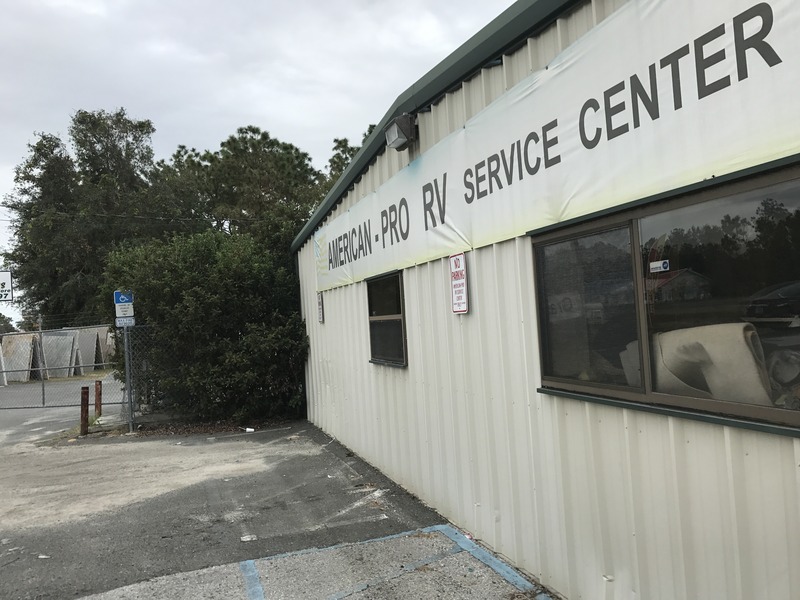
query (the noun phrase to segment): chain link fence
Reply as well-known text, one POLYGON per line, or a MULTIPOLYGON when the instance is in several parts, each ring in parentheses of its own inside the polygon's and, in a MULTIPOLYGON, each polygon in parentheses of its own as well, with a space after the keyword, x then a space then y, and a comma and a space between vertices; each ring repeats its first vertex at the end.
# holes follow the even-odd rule
POLYGON ((103 405, 122 404, 126 401, 124 391, 124 379, 115 374, 114 365, 117 349, 115 330, 107 325, 43 331, 30 333, 5 333, 0 340, 0 409, 80 406, 81 387, 88 386, 101 392, 103 405))
MULTIPOLYGON (((127 328, 128 340, 128 358, 130 366, 131 390, 131 403, 135 412, 147 413, 165 407, 166 402, 158 383, 153 366, 156 330, 148 326, 135 326, 127 328)), ((116 352, 113 364, 120 377, 124 380, 125 372, 125 357, 124 332, 119 330, 116 340, 116 352)))

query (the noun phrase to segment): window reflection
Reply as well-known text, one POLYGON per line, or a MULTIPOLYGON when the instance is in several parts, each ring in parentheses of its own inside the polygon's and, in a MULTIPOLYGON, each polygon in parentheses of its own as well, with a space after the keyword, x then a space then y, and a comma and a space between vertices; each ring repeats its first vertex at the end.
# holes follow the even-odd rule
POLYGON ((793 182, 663 213, 640 220, 645 286, 645 301, 651 338, 654 388, 660 392, 796 409, 800 408, 800 185, 793 182))
POLYGON ((546 311, 542 318, 546 338, 544 368, 547 375, 622 386, 639 385, 639 351, 635 341, 637 336, 630 235, 628 229, 617 229, 544 246, 537 255, 542 284, 540 288, 540 304, 546 311), (633 342, 634 348, 627 352, 633 342))

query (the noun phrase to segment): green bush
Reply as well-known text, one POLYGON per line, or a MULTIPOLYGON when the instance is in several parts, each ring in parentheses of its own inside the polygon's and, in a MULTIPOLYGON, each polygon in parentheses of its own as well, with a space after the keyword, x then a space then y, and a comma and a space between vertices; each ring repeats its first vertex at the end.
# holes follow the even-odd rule
POLYGON ((114 289, 133 290, 135 297, 136 322, 147 326, 147 342, 137 345, 137 361, 146 359, 149 380, 165 404, 193 417, 208 419, 231 418, 244 419, 279 415, 296 416, 303 413, 305 405, 303 386, 304 366, 308 350, 308 341, 300 314, 297 281, 284 256, 276 256, 247 234, 232 235, 220 232, 207 232, 115 250, 109 257, 103 292, 109 303, 114 289))

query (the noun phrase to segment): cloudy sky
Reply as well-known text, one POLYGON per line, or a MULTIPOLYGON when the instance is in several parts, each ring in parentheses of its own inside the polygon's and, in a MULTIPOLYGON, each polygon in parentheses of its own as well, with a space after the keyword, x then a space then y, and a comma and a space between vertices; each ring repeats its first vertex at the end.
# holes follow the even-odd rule
MULTIPOLYGON (((123 106, 132 118, 151 119, 157 130, 153 140, 156 158, 168 158, 180 143, 198 149, 214 149, 240 126, 253 124, 309 153, 317 169, 326 166, 334 137, 346 137, 357 143, 369 124, 379 122, 397 96, 506 8, 513 0, 406 0, 398 3, 387 0, 227 0, 6 0, 0 25, 0 196, 13 190, 13 168, 23 160, 36 131, 66 135, 70 116, 78 109, 111 111, 123 106)), ((12 241, 4 221, 0 221, 0 249, 7 249, 12 241)), ((0 310, 15 319, 18 313, 6 304, 0 310)))

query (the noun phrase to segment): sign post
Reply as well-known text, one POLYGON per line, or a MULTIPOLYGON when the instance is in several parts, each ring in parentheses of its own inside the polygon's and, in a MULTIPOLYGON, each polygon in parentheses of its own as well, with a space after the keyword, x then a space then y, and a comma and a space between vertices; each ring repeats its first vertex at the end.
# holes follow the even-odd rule
POLYGON ((129 335, 129 327, 135 326, 134 309, 133 303, 134 299, 133 292, 129 290, 125 291, 118 290, 114 292, 114 299, 116 319, 115 322, 116 326, 123 328, 125 364, 125 386, 128 408, 128 420, 130 433, 134 432, 133 402, 132 399, 132 387, 131 364, 132 360, 129 335))

